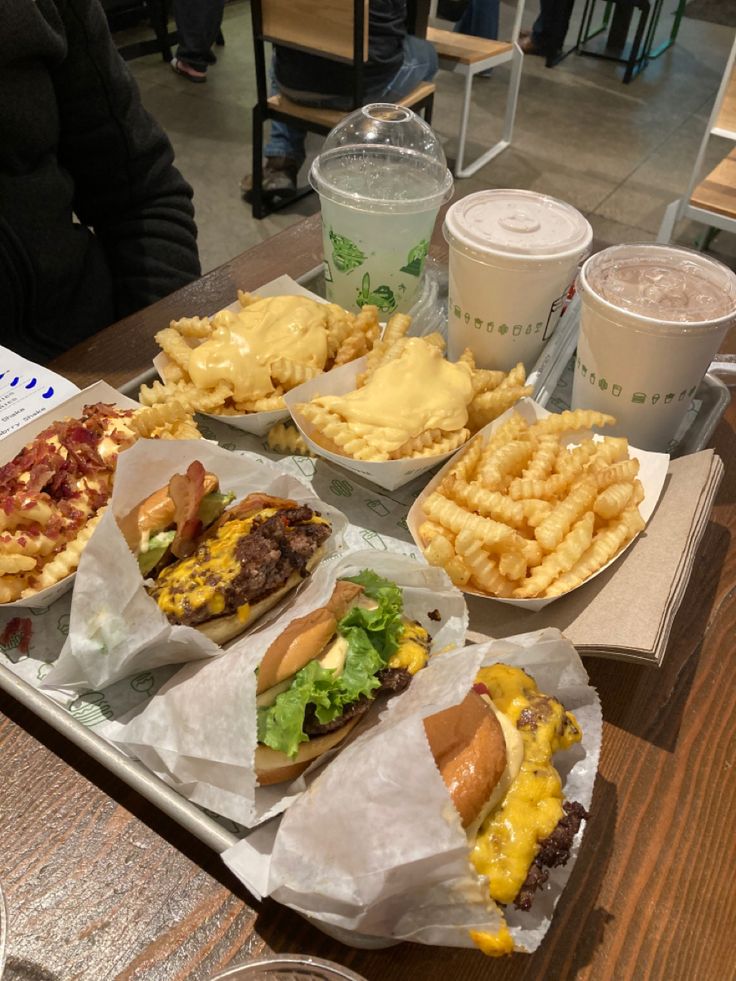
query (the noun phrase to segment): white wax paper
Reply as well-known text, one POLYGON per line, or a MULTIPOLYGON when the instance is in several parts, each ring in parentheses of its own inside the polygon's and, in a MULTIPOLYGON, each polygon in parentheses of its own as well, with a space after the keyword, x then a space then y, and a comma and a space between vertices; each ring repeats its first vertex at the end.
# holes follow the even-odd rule
MULTIPOLYGON (((184 473, 191 462, 197 460, 219 477, 222 490, 235 492, 237 501, 255 490, 308 503, 331 521, 333 532, 325 546, 326 557, 338 550, 347 521, 339 511, 320 501, 301 481, 280 472, 278 468, 248 454, 233 453, 202 440, 182 441, 140 440, 120 457, 110 506, 82 554, 74 589, 68 638, 54 667, 44 681, 44 687, 76 690, 91 687, 100 688, 133 674, 165 665, 215 656, 222 651, 218 645, 190 626, 172 625, 146 591, 136 562, 116 524, 115 517, 124 517, 138 502, 168 482, 173 473, 184 473)), ((289 601, 288 597, 268 616, 273 616, 289 601)))
MULTIPOLYGON (((640 461, 638 477, 643 486, 645 496, 638 508, 646 523, 654 512, 665 483, 670 459, 668 454, 648 451, 629 446, 629 456, 640 461)), ((407 524, 415 542, 420 545, 419 527, 426 518, 422 504, 438 487, 461 454, 468 451, 470 445, 466 443, 429 482, 417 497, 407 516, 407 524)), ((529 398, 525 398, 478 432, 474 438, 488 439, 489 435, 506 422, 516 412, 530 424, 552 414, 529 398)), ((540 610, 560 597, 550 597, 527 599, 495 597, 466 585, 463 591, 492 601, 514 606, 534 612, 540 610)), ((620 558, 636 541, 637 535, 608 562, 576 588, 588 583, 620 558)), ((578 431, 562 442, 567 446, 577 446, 589 433, 578 431)))
MULTIPOLYGON (((583 743, 555 756, 555 765, 562 776, 565 796, 590 807, 601 744, 602 723, 600 703, 574 647, 556 630, 548 630, 475 646, 434 658, 401 697, 392 701, 379 724, 352 742, 319 776, 281 819, 263 827, 223 854, 226 864, 258 896, 268 895, 294 909, 347 944, 376 946, 376 938, 471 948, 468 929, 496 930, 499 922, 497 911, 486 904, 483 882, 470 866, 468 843, 428 746, 422 719, 463 699, 480 666, 500 661, 521 667, 535 678, 541 691, 558 696, 575 714, 583 730, 583 743)), ((536 896, 531 912, 523 913, 509 908, 505 914, 517 948, 535 951, 549 927, 553 909, 572 871, 583 832, 576 839, 567 866, 551 871, 548 886, 536 896)))
POLYGON ((302 793, 322 763, 315 763, 306 774, 290 783, 257 788, 253 766, 256 743, 256 669, 269 645, 292 621, 325 604, 332 593, 336 579, 369 568, 403 587, 406 616, 419 620, 432 634, 432 653, 462 645, 467 625, 467 613, 463 597, 442 571, 421 565, 404 556, 363 551, 350 554, 317 570, 281 617, 233 645, 224 657, 188 665, 177 672, 145 706, 144 710, 107 727, 106 736, 142 761, 165 782, 196 803, 249 828, 284 810, 302 793), (439 622, 428 617, 429 611, 439 611, 439 622))

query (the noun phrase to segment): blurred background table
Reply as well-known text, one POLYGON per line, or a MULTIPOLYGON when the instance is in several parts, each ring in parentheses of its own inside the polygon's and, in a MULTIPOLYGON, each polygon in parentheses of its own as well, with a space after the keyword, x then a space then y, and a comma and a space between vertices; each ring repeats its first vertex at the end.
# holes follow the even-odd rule
MULTIPOLYGON (((603 750, 591 815, 578 862, 547 937, 538 953, 491 963, 475 951, 432 948, 406 944, 380 951, 355 951, 329 939, 296 915, 270 901, 256 903, 224 867, 216 855, 5 694, 0 694, 0 818, 3 830, 0 875, 9 908, 10 928, 6 981, 102 981, 106 979, 203 980, 230 963, 273 951, 311 953, 343 963, 372 981, 480 981, 484 979, 586 979, 657 978, 723 981, 736 963, 736 906, 730 876, 736 838, 736 785, 732 777, 735 709, 732 695, 736 628, 736 467, 736 409, 731 405, 715 436, 715 447, 727 463, 726 476, 661 670, 587 658, 586 666, 601 696, 605 721, 603 750)), ((110 328, 57 360, 52 366, 82 386, 103 377, 116 386, 147 369, 155 350, 153 333, 176 316, 212 313, 233 300, 236 288, 252 289, 284 272, 298 278, 321 261, 319 216, 293 227, 208 274, 202 280, 110 328)), ((439 232, 431 250, 438 259, 447 258, 439 232)))

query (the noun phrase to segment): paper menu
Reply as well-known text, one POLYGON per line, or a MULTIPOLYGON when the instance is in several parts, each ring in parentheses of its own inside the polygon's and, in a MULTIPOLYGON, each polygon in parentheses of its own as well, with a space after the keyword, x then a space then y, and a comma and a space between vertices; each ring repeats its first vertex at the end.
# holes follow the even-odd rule
POLYGON ((77 393, 80 389, 71 382, 59 375, 18 355, 4 347, 0 346, 0 439, 43 413, 77 393))

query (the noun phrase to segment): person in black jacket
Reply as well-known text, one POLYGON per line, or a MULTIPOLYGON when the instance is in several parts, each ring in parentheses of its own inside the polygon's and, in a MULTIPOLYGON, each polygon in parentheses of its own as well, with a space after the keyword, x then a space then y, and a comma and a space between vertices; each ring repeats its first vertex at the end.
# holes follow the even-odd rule
POLYGON ((0 343, 35 361, 48 360, 125 315, 130 314, 195 279, 200 273, 191 189, 173 166, 173 151, 165 133, 142 107, 135 82, 114 48, 99 0, 3 0, 0 22, 0 343))
MULTIPOLYGON (((365 102, 395 102, 409 93, 421 82, 432 80, 439 69, 437 55, 431 42, 407 34, 407 0, 369 0, 369 50, 364 72, 365 102)), ((347 110, 352 108, 352 67, 335 61, 281 46, 275 46, 271 78, 273 92, 281 92, 291 100, 300 104, 347 110)), ((269 141, 264 150, 263 192, 267 199, 290 195, 296 191, 297 175, 305 159, 305 131, 279 121, 272 121, 269 141)), ((251 200, 252 178, 248 174, 241 183, 241 190, 246 201, 251 200)))

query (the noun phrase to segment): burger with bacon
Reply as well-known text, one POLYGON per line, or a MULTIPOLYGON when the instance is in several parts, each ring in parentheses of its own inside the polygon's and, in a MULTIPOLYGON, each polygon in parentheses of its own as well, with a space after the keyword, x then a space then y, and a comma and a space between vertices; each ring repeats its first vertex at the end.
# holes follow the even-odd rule
POLYGON ((193 626, 218 643, 224 643, 241 633, 304 579, 319 561, 332 528, 327 520, 307 505, 257 492, 232 505, 234 494, 220 492, 218 477, 206 471, 200 461, 194 461, 184 474, 174 474, 167 486, 150 495, 118 523, 131 550, 137 555, 142 574, 148 578, 147 589, 171 623, 193 626))

